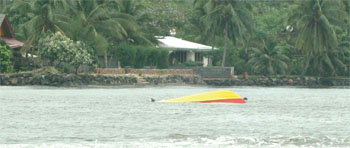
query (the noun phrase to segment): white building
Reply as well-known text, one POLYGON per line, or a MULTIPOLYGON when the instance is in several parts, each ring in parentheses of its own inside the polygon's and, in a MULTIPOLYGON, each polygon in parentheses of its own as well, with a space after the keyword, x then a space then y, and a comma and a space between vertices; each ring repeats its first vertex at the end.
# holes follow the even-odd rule
POLYGON ((212 61, 209 57, 204 55, 204 53, 210 51, 215 50, 217 49, 210 46, 205 45, 184 40, 171 36, 156 36, 157 40, 159 41, 158 48, 161 48, 169 50, 169 64, 173 64, 171 65, 182 63, 189 61, 197 62, 198 63, 204 67, 208 66, 212 61))

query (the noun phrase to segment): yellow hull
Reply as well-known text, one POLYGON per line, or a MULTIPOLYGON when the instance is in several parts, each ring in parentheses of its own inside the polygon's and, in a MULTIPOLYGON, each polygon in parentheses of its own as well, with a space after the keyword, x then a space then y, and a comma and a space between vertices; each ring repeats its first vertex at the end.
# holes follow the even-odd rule
POLYGON ((162 100, 158 102, 193 102, 210 103, 220 103, 218 102, 225 103, 245 103, 241 96, 240 96, 234 92, 227 90, 220 90, 218 91, 210 92, 199 94, 182 97, 168 100, 162 100))

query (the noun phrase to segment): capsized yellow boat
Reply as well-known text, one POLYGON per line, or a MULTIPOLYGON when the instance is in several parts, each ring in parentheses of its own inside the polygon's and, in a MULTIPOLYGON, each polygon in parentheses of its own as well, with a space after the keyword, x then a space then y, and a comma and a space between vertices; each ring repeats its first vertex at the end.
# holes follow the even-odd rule
POLYGON ((158 102, 190 102, 209 103, 246 103, 246 101, 241 97, 239 95, 232 91, 226 90, 218 90, 220 91, 216 91, 198 94, 183 97, 167 100, 162 100, 158 102))

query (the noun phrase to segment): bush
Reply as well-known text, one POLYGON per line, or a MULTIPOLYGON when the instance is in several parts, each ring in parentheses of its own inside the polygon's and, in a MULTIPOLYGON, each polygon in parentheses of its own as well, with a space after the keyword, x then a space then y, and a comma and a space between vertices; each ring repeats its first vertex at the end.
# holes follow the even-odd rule
POLYGON ((124 43, 122 44, 121 44, 115 48, 115 58, 119 60, 121 64, 122 67, 130 66, 131 67, 138 68, 142 68, 145 66, 157 66, 157 68, 167 68, 168 66, 168 52, 169 51, 160 49, 147 46, 137 46, 124 43))
POLYGON ((8 49, 10 49, 10 48, 5 41, 0 38, 0 46, 4 46, 8 49))
POLYGON ((137 68, 142 68, 146 65, 147 65, 148 56, 152 53, 151 52, 152 48, 139 46, 136 46, 136 51, 137 49, 136 56, 134 67, 137 68))
POLYGON ((136 50, 134 46, 131 46, 127 44, 121 44, 115 48, 115 55, 116 59, 118 59, 123 67, 128 66, 134 66, 134 64, 136 56, 136 50))
POLYGON ((1 74, 3 72, 11 72, 13 70, 13 66, 11 61, 11 57, 12 55, 11 50, 10 50, 5 46, 0 46, 0 70, 1 74))
POLYGON ((162 69, 168 68, 169 64, 168 58, 169 60, 169 54, 167 53, 170 53, 166 50, 160 50, 158 51, 159 53, 158 62, 157 64, 157 68, 162 69))
POLYGON ((48 60, 50 65, 54 65, 53 64, 56 60, 60 63, 65 62, 63 63, 69 64, 75 67, 77 73, 78 68, 83 64, 87 64, 88 65, 92 63, 92 59, 91 54, 88 52, 91 51, 88 46, 87 46, 82 42, 79 41, 75 42, 58 31, 57 33, 48 33, 45 37, 40 39, 38 43, 38 55, 43 59, 48 60))
MULTIPOLYGON (((243 74, 243 72, 248 72, 249 70, 248 66, 244 58, 246 56, 245 53, 244 49, 240 48, 228 48, 227 51, 225 66, 233 66, 236 74, 243 74)), ((221 63, 223 54, 223 50, 221 47, 221 49, 213 51, 210 52, 209 55, 213 55, 213 66, 221 66, 221 63)))
POLYGON ((159 62, 158 58, 160 57, 160 53, 158 49, 153 49, 152 51, 151 49, 149 56, 147 58, 147 65, 150 66, 155 66, 159 65, 157 63, 159 62))

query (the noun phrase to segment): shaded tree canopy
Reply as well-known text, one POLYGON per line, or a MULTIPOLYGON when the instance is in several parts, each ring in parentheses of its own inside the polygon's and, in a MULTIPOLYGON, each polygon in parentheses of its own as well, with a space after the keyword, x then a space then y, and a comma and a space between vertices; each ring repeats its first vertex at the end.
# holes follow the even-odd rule
MULTIPOLYGON (((128 59, 117 53, 123 53, 125 48, 138 49, 136 55, 141 58, 148 57, 151 48, 156 48, 157 42, 154 36, 170 35, 170 30, 177 31, 174 36, 192 41, 209 45, 220 49, 206 54, 213 59, 213 66, 239 66, 237 73, 248 72, 255 74, 268 74, 272 75, 281 74, 315 75, 324 76, 348 76, 350 66, 349 62, 350 16, 350 2, 346 0, 307 0, 278 1, 220 0, 73 0, 3 0, 0 4, 0 12, 7 14, 19 40, 25 42, 28 46, 20 51, 25 52, 34 52, 38 50, 36 45, 42 36, 49 31, 54 32, 61 32, 72 40, 84 42, 89 48, 93 49, 91 53, 95 60, 100 56, 104 57, 104 62, 99 65, 108 67, 110 58, 121 58, 126 64, 128 59), (123 52, 116 50, 123 48, 123 52)), ((136 68, 144 64, 137 63, 136 68)))

